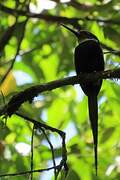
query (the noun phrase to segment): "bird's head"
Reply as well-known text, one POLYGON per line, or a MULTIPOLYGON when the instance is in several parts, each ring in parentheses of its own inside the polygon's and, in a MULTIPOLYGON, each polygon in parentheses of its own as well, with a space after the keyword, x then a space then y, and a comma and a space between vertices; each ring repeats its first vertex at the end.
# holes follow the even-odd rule
POLYGON ((95 35, 88 31, 84 30, 76 31, 70 28, 63 24, 61 25, 70 31, 77 37, 79 43, 80 42, 81 42, 87 39, 92 39, 98 41, 99 41, 97 37, 95 35))

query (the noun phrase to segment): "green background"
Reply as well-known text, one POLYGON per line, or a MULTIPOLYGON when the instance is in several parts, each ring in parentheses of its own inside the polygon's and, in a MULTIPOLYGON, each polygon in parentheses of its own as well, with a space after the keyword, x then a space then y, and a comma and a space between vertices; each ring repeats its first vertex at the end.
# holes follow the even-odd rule
MULTIPOLYGON (((43 18, 29 18, 25 26, 26 17, 21 15, 17 15, 17 22, 13 32, 6 42, 4 40, 4 47, 0 53, 0 78, 3 78, 5 73, 10 66, 12 60, 15 56, 18 44, 24 31, 25 31, 24 37, 21 45, 20 50, 13 67, 5 80, 0 84, 0 88, 5 97, 5 103, 7 103, 12 95, 35 84, 45 83, 54 80, 63 78, 71 75, 75 75, 74 61, 74 49, 77 44, 76 38, 59 24, 64 23, 74 28, 79 27, 95 34, 104 46, 103 51, 107 52, 111 49, 116 50, 120 50, 120 4, 118 0, 101 1, 91 0, 85 1, 81 0, 65 2, 63 3, 58 0, 49 2, 54 3, 52 8, 47 10, 47 5, 40 11, 39 3, 35 0, 30 3, 31 10, 33 6, 38 9, 34 13, 41 13, 45 15, 50 15, 50 21, 43 18), (72 18, 81 18, 77 21, 73 20, 69 21, 58 20, 60 19, 53 20, 53 16, 72 18)), ((27 102, 20 107, 20 112, 36 120, 57 128, 66 132, 67 140, 68 161, 69 169, 67 180, 102 180, 106 178, 110 180, 120 179, 120 97, 120 93, 119 80, 116 79, 112 80, 104 80, 101 91, 98 98, 99 106, 99 135, 98 158, 98 177, 95 176, 93 146, 93 140, 88 116, 87 103, 87 99, 83 94, 79 86, 66 86, 49 92, 45 92, 36 98, 31 104, 27 102)), ((7 126, 3 128, 3 121, 1 118, 0 131, 0 174, 17 172, 30 170, 30 151, 26 154, 20 152, 15 146, 23 141, 30 148, 32 128, 32 124, 26 122, 20 117, 13 115, 7 122, 7 126)), ((51 152, 45 138, 41 132, 36 132, 34 139, 34 169, 51 167, 52 163, 51 152)), ((1 11, 0 5, 0 40, 5 33, 16 21, 15 15, 1 11)), ((116 54, 112 53, 104 53, 105 65, 105 69, 111 69, 119 67, 120 59, 120 53, 116 54)), ((49 131, 48 135, 55 149, 55 155, 58 162, 61 157, 61 141, 57 134, 49 131)), ((1 4, 14 10, 15 9, 25 11, 28 1, 18 0, 20 1, 2 0, 1 4)), ((53 172, 51 171, 48 176, 47 172, 40 173, 34 173, 34 180, 42 179, 44 174, 44 179, 48 180, 52 179, 53 172)), ((28 176, 11 177, 15 180, 23 180, 28 178, 28 176)), ((0 106, 4 105, 2 94, 0 100, 0 106)), ((63 172, 58 179, 63 179, 63 172)))

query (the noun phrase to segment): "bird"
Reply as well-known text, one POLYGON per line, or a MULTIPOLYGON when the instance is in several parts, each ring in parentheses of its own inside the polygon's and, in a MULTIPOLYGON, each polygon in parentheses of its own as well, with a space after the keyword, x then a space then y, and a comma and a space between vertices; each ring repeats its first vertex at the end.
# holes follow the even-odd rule
MULTIPOLYGON (((78 44, 75 48, 74 57, 74 61, 76 73, 78 75, 81 73, 91 73, 95 72, 104 71, 104 58, 102 48, 98 39, 94 34, 86 30, 82 30, 76 31, 67 26, 63 24, 62 25, 63 27, 70 31, 76 36, 78 40, 78 44)), ((88 101, 89 117, 92 130, 93 138, 94 149, 95 169, 96 174, 97 176, 98 163, 97 156, 98 136, 98 104, 97 97, 102 85, 102 80, 99 80, 95 82, 84 82, 80 83, 80 85, 84 93, 88 98, 88 101)))

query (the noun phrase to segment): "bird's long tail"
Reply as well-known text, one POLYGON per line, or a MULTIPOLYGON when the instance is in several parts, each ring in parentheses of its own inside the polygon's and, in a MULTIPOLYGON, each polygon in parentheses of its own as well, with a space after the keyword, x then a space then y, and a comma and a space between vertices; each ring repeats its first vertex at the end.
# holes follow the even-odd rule
POLYGON ((93 95, 92 93, 89 97, 88 95, 88 101, 89 113, 89 117, 91 124, 93 136, 94 144, 94 150, 95 162, 96 176, 97 174, 97 152, 98 136, 98 106, 97 99, 97 95, 93 93, 93 95))

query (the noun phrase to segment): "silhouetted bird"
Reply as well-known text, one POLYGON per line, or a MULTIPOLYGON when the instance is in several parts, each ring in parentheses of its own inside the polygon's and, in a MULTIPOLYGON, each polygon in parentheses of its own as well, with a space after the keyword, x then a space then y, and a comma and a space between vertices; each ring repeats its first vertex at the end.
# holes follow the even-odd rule
MULTIPOLYGON (((75 60, 75 67, 77 75, 78 75, 81 73, 91 73, 97 71, 103 71, 104 69, 104 59, 102 49, 100 45, 99 41, 95 35, 87 31, 82 30, 78 32, 73 30, 70 28, 64 25, 62 25, 66 28, 76 35, 76 36, 78 39, 79 44, 78 45, 75 49, 74 62, 75 60)), ((93 136, 94 144, 95 160, 96 176, 97 174, 97 153, 98 135, 98 111, 97 96, 100 90, 102 84, 102 80, 100 80, 96 82, 83 83, 80 83, 80 85, 83 91, 88 97, 89 116, 91 124, 93 136)))

